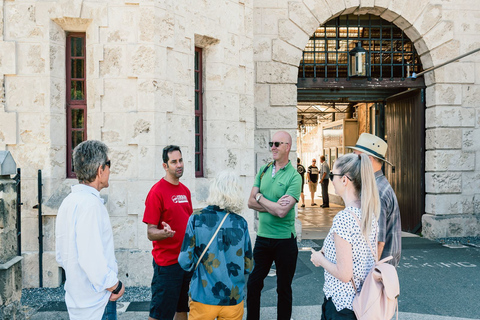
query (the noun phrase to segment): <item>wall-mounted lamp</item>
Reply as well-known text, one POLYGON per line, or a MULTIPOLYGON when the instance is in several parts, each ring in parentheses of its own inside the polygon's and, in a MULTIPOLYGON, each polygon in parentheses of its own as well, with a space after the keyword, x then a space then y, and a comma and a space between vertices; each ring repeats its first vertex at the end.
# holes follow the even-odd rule
POLYGON ((368 76, 367 69, 369 65, 367 61, 368 61, 368 52, 361 46, 361 42, 357 42, 357 46, 349 52, 350 65, 349 74, 350 77, 364 77, 368 76))

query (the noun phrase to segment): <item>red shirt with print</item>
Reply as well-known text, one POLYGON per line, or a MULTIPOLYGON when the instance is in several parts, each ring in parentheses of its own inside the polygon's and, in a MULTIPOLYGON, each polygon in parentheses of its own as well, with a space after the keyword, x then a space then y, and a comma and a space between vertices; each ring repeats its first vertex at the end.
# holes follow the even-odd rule
POLYGON ((178 263, 178 258, 183 241, 188 220, 193 211, 192 207, 191 196, 189 189, 181 183, 174 185, 162 178, 162 179, 153 186, 147 196, 145 204, 145 210, 143 220, 144 223, 157 225, 159 229, 163 229, 162 222, 166 222, 175 233, 173 237, 158 241, 153 241, 153 247, 152 254, 155 261, 159 266, 167 266, 178 263))

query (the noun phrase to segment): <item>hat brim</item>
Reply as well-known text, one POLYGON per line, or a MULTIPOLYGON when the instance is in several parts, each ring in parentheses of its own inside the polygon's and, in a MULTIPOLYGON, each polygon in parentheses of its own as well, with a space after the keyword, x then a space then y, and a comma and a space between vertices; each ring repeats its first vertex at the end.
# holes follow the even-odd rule
POLYGON ((375 157, 375 158, 387 163, 392 166, 395 166, 387 160, 376 155, 372 153, 367 150, 360 148, 359 148, 352 146, 346 146, 346 148, 350 148, 351 149, 356 150, 369 155, 370 156, 375 157))

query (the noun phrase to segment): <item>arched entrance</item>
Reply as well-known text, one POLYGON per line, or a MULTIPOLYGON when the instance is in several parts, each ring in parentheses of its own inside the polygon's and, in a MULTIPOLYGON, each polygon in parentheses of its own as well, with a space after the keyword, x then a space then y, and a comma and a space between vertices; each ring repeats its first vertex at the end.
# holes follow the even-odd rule
MULTIPOLYGON (((425 84, 423 79, 412 79, 411 75, 422 70, 420 59, 412 42, 402 29, 378 16, 367 14, 360 15, 346 14, 334 18, 317 28, 309 40, 303 52, 298 74, 297 91, 298 126, 299 146, 297 150, 304 163, 308 165, 312 158, 319 158, 322 154, 331 168, 339 156, 349 152, 348 146, 355 145, 358 136, 364 132, 372 133, 386 140, 389 145, 387 157, 395 166, 384 166, 385 174, 396 192, 402 217, 402 230, 417 233, 421 227, 421 218, 425 210, 425 188, 424 184, 425 162, 425 117, 424 94, 425 84), (362 48, 366 57, 361 76, 354 76, 353 67, 359 60, 355 60, 355 48, 362 48), (307 145, 302 142, 312 140, 312 135, 315 135, 317 143, 307 145)), ((330 186, 330 195, 335 190, 330 186)))

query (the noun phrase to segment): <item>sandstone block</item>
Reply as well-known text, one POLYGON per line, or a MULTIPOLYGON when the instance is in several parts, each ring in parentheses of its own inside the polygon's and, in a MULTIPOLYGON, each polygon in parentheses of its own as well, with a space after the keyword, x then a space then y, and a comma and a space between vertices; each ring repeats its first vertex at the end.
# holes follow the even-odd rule
POLYGON ((142 250, 125 249, 121 250, 116 250, 115 255, 118 262, 118 275, 121 281, 127 286, 149 286, 153 275, 153 271, 152 262, 153 258, 149 250, 142 250))
POLYGON ((428 3, 423 12, 419 15, 414 24, 415 28, 417 29, 420 34, 424 35, 432 29, 439 22, 442 17, 442 5, 436 4, 428 3))
POLYGON ((131 112, 137 110, 137 79, 105 79, 104 83, 104 87, 105 93, 101 98, 102 104, 102 111, 107 112, 131 112))
POLYGON ((0 147, 8 144, 13 145, 17 144, 17 116, 16 112, 6 112, 0 107, 0 147))
POLYGON ((275 39, 273 41, 272 56, 272 60, 284 63, 290 64, 293 66, 298 67, 300 60, 302 56, 302 50, 289 44, 286 42, 281 40, 275 39))
POLYGON ((462 86, 457 84, 437 84, 426 89, 426 105, 427 107, 435 105, 462 105, 462 86))
POLYGON ((260 109, 256 109, 257 128, 260 129, 278 128, 279 129, 292 129, 296 128, 297 111, 295 106, 286 106, 284 107, 272 108, 260 109), (279 108, 283 108, 280 111, 279 108))
MULTIPOLYGON (((22 252, 23 259, 22 262, 22 276, 23 288, 34 288, 39 286, 39 276, 38 251, 22 252)), ((56 261, 55 252, 50 251, 43 253, 43 287, 58 287, 61 283, 61 268, 56 261)))
MULTIPOLYGON (((393 11, 389 8, 388 10, 384 11, 380 17, 383 19, 388 21, 391 22, 398 18, 399 16, 399 14, 393 11)), ((391 2, 394 3, 395 3, 395 1, 391 2)), ((389 5, 390 7, 390 4, 389 5)))
MULTIPOLYGON (((310 37, 310 34, 307 34, 290 20, 280 20, 278 27, 278 34, 281 40, 283 40, 298 48, 303 51, 310 37)), ((317 29, 313 28, 312 33, 317 29)))
POLYGON ((451 237, 455 237, 476 236, 480 235, 480 214, 468 215, 453 215, 441 216, 426 214, 422 218, 422 233, 426 238, 435 239, 451 237))
POLYGON ((426 109, 426 128, 441 127, 471 127, 475 126, 475 109, 471 108, 466 108, 455 106, 436 106, 426 109))
MULTIPOLYGON (((149 180, 135 181, 129 181, 128 184, 127 196, 128 210, 128 215, 138 215, 139 219, 143 219, 143 215, 145 208, 145 201, 148 194, 152 186, 159 181, 150 179, 149 180)), ((162 158, 158 158, 157 162, 163 162, 163 160, 159 160, 162 158)))
POLYGON ((425 175, 425 187, 427 193, 434 193, 438 194, 443 193, 462 193, 462 174, 458 172, 426 172, 425 175))
MULTIPOLYGON (((469 83, 473 84, 475 81, 475 74, 471 71, 474 70, 474 64, 470 62, 461 62, 455 63, 455 62, 433 71, 435 76, 435 81, 438 83, 458 83, 465 84, 469 83)), ((471 96, 469 90, 469 86, 462 86, 463 92, 462 90, 463 95, 462 96, 463 100, 462 105, 465 106, 470 106, 468 101, 471 96)))
POLYGON ((261 31, 258 33, 264 35, 277 35, 281 21, 288 19, 288 10, 276 8, 277 9, 262 9, 260 14, 261 16, 261 25, 259 25, 261 31))
POLYGON ((428 213, 438 215, 447 215, 466 214, 470 214, 474 213, 474 195, 467 195, 463 196, 454 194, 427 194, 425 200, 425 212, 428 213))
POLYGON ((239 114, 239 121, 247 122, 248 120, 249 122, 253 121, 254 113, 254 97, 253 95, 241 94, 239 97, 239 107, 240 105, 239 114))
POLYGON ((330 9, 325 0, 304 0, 303 2, 309 9, 315 17, 318 22, 318 23, 317 27, 322 24, 326 22, 332 15, 330 9))
POLYGON ((16 58, 17 57, 16 50, 15 41, 0 41, 0 73, 5 74, 10 74, 12 75, 17 73, 16 71, 17 67, 16 58))
POLYGON ((108 202, 105 204, 107 208, 110 219, 114 217, 126 217, 128 210, 128 198, 127 196, 130 183, 125 181, 120 181, 110 180, 108 189, 104 192, 108 192, 108 202))
POLYGON ((475 169, 475 153, 469 152, 465 152, 458 150, 435 150, 433 151, 426 151, 426 171, 470 171, 475 169))
POLYGON ((276 62, 257 62, 257 83, 290 83, 294 84, 297 83, 298 73, 298 67, 296 67, 276 62))
POLYGON ((271 37, 263 36, 265 37, 255 37, 253 41, 253 55, 254 61, 270 61, 272 58, 272 41, 271 37))
POLYGON ((344 1, 326 0, 325 1, 331 12, 333 16, 337 16, 341 14, 346 9, 344 1))
POLYGON ((296 105, 297 99, 297 87, 292 84, 271 84, 270 87, 270 106, 279 106, 296 105))
POLYGON ((115 162, 111 169, 111 179, 125 180, 134 178, 138 176, 138 170, 137 161, 138 155, 135 151, 135 147, 127 146, 129 147, 114 146, 110 146, 109 157, 115 162))
POLYGON ((435 128, 426 130, 426 150, 433 149, 455 149, 462 145, 462 129, 450 128, 435 128))
POLYGON ((130 216, 126 217, 124 216, 122 217, 110 217, 114 239, 114 242, 116 250, 121 249, 128 249, 137 248, 137 216, 130 216))
MULTIPOLYGON (((473 85, 466 85, 462 86, 462 96, 463 100, 462 102, 462 106, 467 107, 472 107, 479 108, 480 106, 480 102, 478 98, 478 97, 480 93, 480 85, 476 84, 471 84, 473 85)), ((472 69, 471 67, 468 71, 469 74, 472 75, 472 69)), ((472 67, 469 63, 468 66, 472 67)))
POLYGON ((435 25, 430 31, 423 36, 424 40, 427 44, 430 49, 431 50, 453 39, 454 39, 454 25, 452 21, 441 21, 435 25))
POLYGON ((213 121, 209 121, 206 123, 205 134, 204 138, 208 148, 219 148, 223 147, 227 145, 236 145, 234 144, 243 145, 245 142, 245 129, 241 130, 242 124, 237 122, 230 121, 226 122, 221 120, 217 120, 213 121))
POLYGON ((303 2, 292 2, 294 1, 288 3, 288 13, 289 19, 303 30, 307 34, 312 34, 318 27, 320 23, 303 2))
POLYGON ((480 172, 475 172, 473 173, 462 173, 463 189, 462 187, 463 191, 462 194, 467 195, 478 193, 478 190, 480 190, 480 172))
POLYGON ((135 144, 143 146, 148 145, 154 145, 154 124, 152 120, 154 119, 154 113, 148 112, 138 112, 140 113, 131 114, 126 118, 127 126, 125 131, 127 132, 128 140, 127 138, 128 144, 135 144))
POLYGON ((462 149, 466 151, 479 151, 480 149, 480 129, 476 128, 478 129, 463 129, 462 149))
POLYGON ((44 78, 39 76, 25 77, 20 76, 10 77, 5 77, 5 92, 9 92, 6 96, 6 104, 10 110, 19 111, 32 111, 37 112, 45 106, 45 97, 46 95, 48 82, 44 78), (36 90, 31 90, 28 88, 36 88, 36 90))

